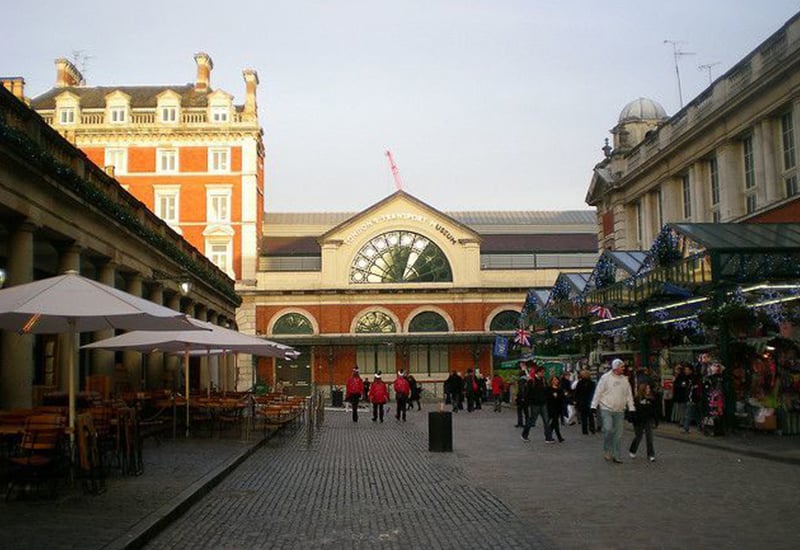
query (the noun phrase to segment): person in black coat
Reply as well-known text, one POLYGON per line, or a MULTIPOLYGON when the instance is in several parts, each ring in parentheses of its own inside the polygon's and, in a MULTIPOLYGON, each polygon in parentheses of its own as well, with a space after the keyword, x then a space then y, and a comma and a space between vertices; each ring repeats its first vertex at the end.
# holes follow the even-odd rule
POLYGON ((453 412, 458 412, 459 409, 463 408, 462 404, 464 384, 462 377, 455 371, 453 371, 445 382, 445 390, 450 396, 451 403, 453 412))
POLYGON ((561 386, 561 379, 553 375, 550 380, 550 384, 546 391, 546 400, 549 425, 545 432, 546 438, 546 443, 554 443, 553 434, 555 434, 559 442, 565 441, 560 432, 561 418, 561 413, 567 400, 565 392, 561 386))
POLYGON ((585 369, 580 372, 579 377, 574 393, 575 403, 579 413, 582 432, 585 435, 589 433, 593 434, 596 432, 594 415, 591 410, 591 402, 595 389, 596 383, 592 380, 590 371, 585 369))
POLYGON ((632 418, 635 431, 635 437, 630 446, 629 451, 630 458, 635 458, 640 443, 643 436, 646 438, 647 455, 650 462, 655 461, 655 453, 653 441, 653 426, 656 414, 656 399, 649 384, 643 382, 638 385, 636 394, 634 398, 635 407, 635 411, 632 418))

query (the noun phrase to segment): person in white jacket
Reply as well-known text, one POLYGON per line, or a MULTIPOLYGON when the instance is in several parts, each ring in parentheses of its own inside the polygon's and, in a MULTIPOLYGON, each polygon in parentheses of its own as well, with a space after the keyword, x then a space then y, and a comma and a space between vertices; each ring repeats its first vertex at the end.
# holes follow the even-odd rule
POLYGON ((591 409, 598 410, 602 424, 604 456, 605 460, 617 463, 622 463, 620 450, 625 412, 626 407, 632 413, 635 409, 632 392, 629 380, 624 374, 625 362, 618 358, 612 361, 611 370, 601 377, 591 402, 591 409))

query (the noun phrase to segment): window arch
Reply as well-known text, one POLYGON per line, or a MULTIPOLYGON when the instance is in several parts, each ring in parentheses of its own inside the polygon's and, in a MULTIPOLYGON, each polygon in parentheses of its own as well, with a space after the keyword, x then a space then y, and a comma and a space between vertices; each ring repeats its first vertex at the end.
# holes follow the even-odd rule
POLYGON ((279 318, 274 324, 272 331, 273 334, 313 334, 313 327, 308 318, 301 314, 297 313, 287 313, 279 318))
POLYGON ((495 331, 510 331, 515 330, 518 326, 520 314, 519 312, 510 310, 499 312, 492 320, 490 326, 490 330, 495 331))
POLYGON ((392 231, 374 237, 357 252, 350 269, 350 282, 360 284, 383 283, 452 282, 452 269, 443 251, 429 239, 417 233, 406 231, 392 231))
POLYGON ((431 311, 424 311, 414 317, 409 324, 409 332, 448 332, 448 325, 446 320, 438 313, 431 311))
POLYGON ((393 333, 397 331, 396 325, 393 319, 386 313, 379 311, 371 311, 361 316, 356 324, 355 333, 393 333))

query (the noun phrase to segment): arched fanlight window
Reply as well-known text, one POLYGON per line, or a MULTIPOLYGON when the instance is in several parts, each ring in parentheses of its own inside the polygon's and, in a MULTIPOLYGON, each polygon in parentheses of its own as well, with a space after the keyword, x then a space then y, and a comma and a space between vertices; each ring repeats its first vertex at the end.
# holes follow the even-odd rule
POLYGON ((493 318, 490 324, 490 331, 511 331, 518 328, 520 313, 515 311, 507 310, 499 313, 493 318))
POLYGON ((438 313, 431 311, 426 311, 415 316, 411 321, 409 325, 409 332, 448 332, 448 326, 446 320, 438 313))
POLYGON ((396 325, 390 316, 383 312, 379 311, 365 313, 358 321, 355 330, 356 333, 392 333, 396 332, 396 325))
POLYGON ((452 272, 451 267, 443 251, 429 239, 417 233, 405 231, 392 231, 374 237, 358 251, 351 266, 349 282, 358 284, 381 283, 452 282, 452 272))
POLYGON ((313 334, 313 327, 310 321, 304 316, 298 313, 287 313, 279 318, 274 324, 272 332, 274 334, 313 334))

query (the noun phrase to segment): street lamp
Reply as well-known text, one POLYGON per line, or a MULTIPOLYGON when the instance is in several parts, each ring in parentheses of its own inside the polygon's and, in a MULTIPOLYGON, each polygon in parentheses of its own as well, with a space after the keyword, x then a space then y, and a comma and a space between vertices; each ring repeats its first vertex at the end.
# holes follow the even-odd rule
POLYGON ((190 276, 185 272, 180 275, 171 275, 167 273, 155 270, 153 272, 154 281, 161 282, 167 281, 174 282, 177 284, 178 289, 182 296, 186 296, 192 291, 193 284, 190 276))

